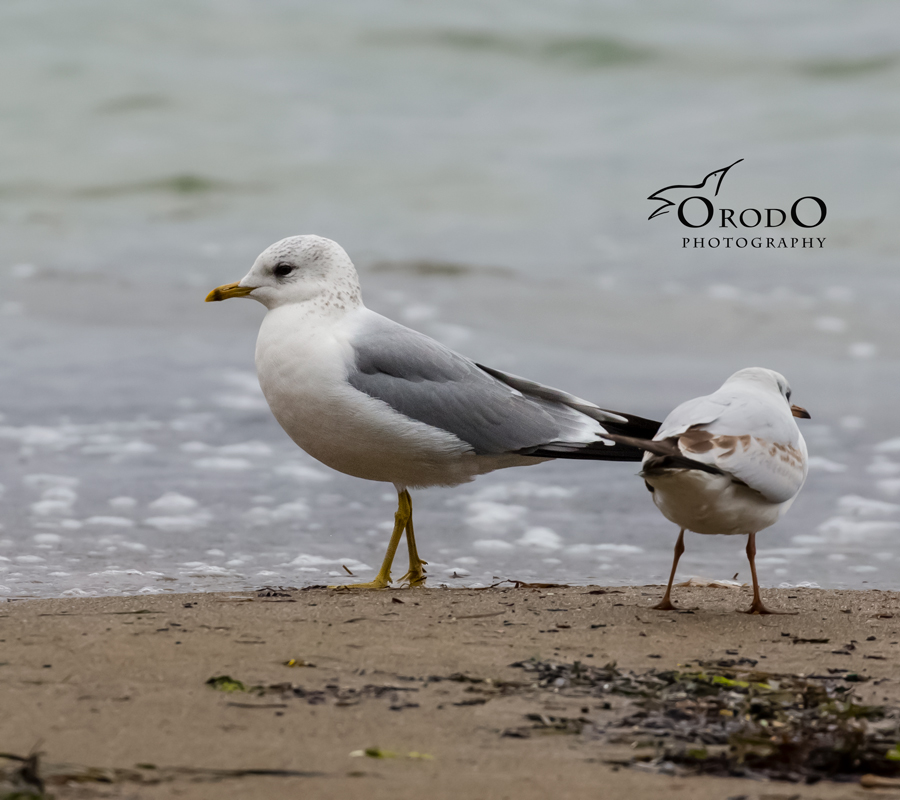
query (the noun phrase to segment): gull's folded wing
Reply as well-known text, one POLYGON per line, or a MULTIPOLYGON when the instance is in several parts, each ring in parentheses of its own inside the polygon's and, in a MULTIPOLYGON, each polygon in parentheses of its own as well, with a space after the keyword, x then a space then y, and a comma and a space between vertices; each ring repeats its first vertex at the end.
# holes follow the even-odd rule
POLYGON ((662 456, 657 447, 664 445, 672 449, 668 459, 648 461, 647 468, 688 468, 725 473, 759 493, 772 503, 786 502, 798 493, 806 478, 806 446, 785 410, 779 407, 780 399, 757 394, 737 393, 729 387, 724 387, 715 393, 685 402, 670 413, 662 424, 653 447, 642 445, 645 450, 662 456), (687 463, 677 461, 675 447, 687 463))
POLYGON ((484 368, 426 336, 371 312, 350 338, 355 360, 348 374, 348 382, 359 391, 384 402, 400 414, 456 435, 478 454, 516 453, 541 457, 585 457, 597 459, 639 461, 643 453, 630 445, 608 444, 598 440, 611 427, 629 426, 629 417, 605 411, 566 393, 484 368))
POLYGON ((709 430, 692 429, 678 437, 679 448, 685 456, 697 461, 713 465, 758 492, 771 502, 780 503, 789 500, 799 492, 806 478, 806 448, 802 438, 797 442, 776 440, 748 434, 737 435, 717 434, 709 430))

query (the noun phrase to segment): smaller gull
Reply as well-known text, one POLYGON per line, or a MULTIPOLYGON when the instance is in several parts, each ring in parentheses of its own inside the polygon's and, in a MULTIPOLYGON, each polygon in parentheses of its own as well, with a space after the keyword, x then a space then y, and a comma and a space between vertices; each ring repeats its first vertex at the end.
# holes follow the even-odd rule
POLYGON ((791 389, 783 375, 765 368, 746 368, 735 373, 713 394, 684 402, 669 414, 651 441, 611 433, 609 437, 622 444, 630 444, 645 450, 641 475, 663 515, 681 528, 674 552, 674 561, 664 597, 655 609, 674 610, 670 595, 677 566, 684 549, 684 530, 705 534, 748 534, 747 550, 753 585, 753 602, 747 613, 774 614, 761 601, 755 563, 756 533, 774 524, 790 508, 804 484, 808 470, 807 447, 794 418, 810 418, 808 411, 790 403, 791 389))
POLYGON ((552 458, 639 461, 643 454, 640 448, 610 441, 610 432, 643 439, 654 436, 660 423, 604 409, 573 395, 477 364, 424 335, 373 312, 363 305, 357 273, 348 255, 337 243, 315 235, 289 237, 266 248, 241 282, 218 287, 207 296, 207 302, 246 296, 258 300, 268 309, 257 339, 256 364, 261 388, 277 421, 296 444, 319 461, 341 472, 361 478, 392 483, 398 492, 398 508, 388 549, 376 579, 355 588, 385 588, 391 584, 390 568, 399 542, 405 531, 409 553, 409 570, 402 579, 412 586, 424 585, 426 574, 415 544, 409 488, 457 485, 499 468, 528 465, 552 458))

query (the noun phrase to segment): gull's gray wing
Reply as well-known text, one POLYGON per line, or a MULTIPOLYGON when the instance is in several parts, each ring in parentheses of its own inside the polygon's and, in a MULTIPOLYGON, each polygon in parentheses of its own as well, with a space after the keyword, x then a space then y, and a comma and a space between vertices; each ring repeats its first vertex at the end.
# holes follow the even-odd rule
POLYGON ((348 380, 355 389, 382 401, 403 415, 451 433, 469 445, 478 454, 516 453, 549 457, 571 457, 577 450, 582 457, 611 460, 641 460, 641 450, 625 445, 607 444, 599 439, 611 422, 613 428, 628 427, 628 417, 607 412, 571 395, 482 367, 428 337, 371 312, 350 339, 355 361, 349 367, 348 380))

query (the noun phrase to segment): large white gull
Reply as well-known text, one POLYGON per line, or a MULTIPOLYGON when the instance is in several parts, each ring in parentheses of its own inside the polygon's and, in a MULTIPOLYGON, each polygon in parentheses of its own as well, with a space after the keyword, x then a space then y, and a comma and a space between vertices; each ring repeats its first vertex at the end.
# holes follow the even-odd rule
POLYGON ((656 505, 667 519, 680 526, 671 573, 664 598, 655 608, 672 611, 671 591, 677 565, 684 550, 684 530, 705 534, 748 534, 747 552, 753 585, 753 601, 748 613, 768 614, 773 613, 762 603, 755 565, 756 533, 774 524, 790 508, 804 484, 808 470, 807 446, 794 418, 810 418, 806 410, 790 403, 791 388, 780 373, 764 368, 746 368, 735 373, 713 394, 687 401, 670 412, 652 441, 611 434, 612 439, 645 449, 642 475, 656 505))
POLYGON ((405 530, 409 553, 409 570, 401 580, 420 587, 427 577, 415 544, 409 488, 457 485, 499 468, 528 465, 552 458, 640 461, 643 450, 609 440, 608 433, 652 438, 660 423, 607 410, 567 393, 480 365, 430 338, 371 311, 363 304, 357 273, 348 255, 335 241, 306 234, 283 239, 267 248, 240 282, 218 287, 207 296, 207 302, 249 296, 268 308, 258 336, 255 359, 261 388, 277 421, 296 444, 321 462, 350 476, 393 483, 398 493, 398 508, 388 549, 376 578, 355 588, 387 588, 391 583, 390 565, 405 530))

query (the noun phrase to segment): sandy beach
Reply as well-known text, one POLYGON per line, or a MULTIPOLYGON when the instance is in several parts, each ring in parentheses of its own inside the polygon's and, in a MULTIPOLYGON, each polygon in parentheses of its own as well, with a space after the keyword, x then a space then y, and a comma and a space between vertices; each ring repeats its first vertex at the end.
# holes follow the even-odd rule
MULTIPOLYGON (((900 227, 895 216, 900 154, 900 28, 896 3, 676 3, 354 0, 132 3, 0 2, 0 132, 0 800, 305 798, 793 800, 900 797, 900 227), (210 289, 241 280, 270 243, 303 233, 338 241, 357 268, 365 306, 473 360, 623 413, 659 421, 747 366, 778 370, 812 418, 800 420, 810 475, 787 515, 759 534, 756 564, 767 606, 788 614, 749 617, 750 588, 709 584, 751 580, 744 536, 688 535, 677 578, 705 576, 675 590, 676 611, 653 611, 670 573, 678 530, 648 494, 638 464, 560 458, 413 491, 416 533, 430 588, 359 592, 320 585, 374 580, 399 508, 394 484, 425 485, 360 466, 391 460, 403 420, 340 422, 348 385, 374 414, 385 409, 364 365, 409 384, 389 406, 435 431, 440 452, 525 453, 525 428, 462 381, 426 378, 429 351, 351 324, 310 360, 284 355, 275 406, 304 430, 283 430, 262 391, 254 357, 264 309, 254 301, 205 304, 210 289), (481 422, 512 437, 482 448, 481 422)), ((569 436, 549 429, 530 444, 569 447, 569 436)), ((272 346, 307 340, 301 325, 272 346)))
POLYGON ((660 747, 639 723, 619 724, 635 711, 635 697, 609 689, 663 674, 701 673, 729 686, 729 698, 741 700, 738 687, 821 684, 887 709, 877 728, 896 741, 900 692, 896 666, 900 650, 900 594, 880 591, 766 590, 767 603, 795 615, 756 617, 736 613, 750 603, 748 589, 676 588, 680 612, 653 612, 661 587, 500 587, 483 590, 428 589, 356 593, 321 588, 240 593, 22 601, 0 604, 0 752, 23 758, 39 751, 37 763, 4 758, 0 796, 47 796, 62 798, 432 797, 437 798, 656 797, 731 798, 847 798, 896 793, 898 789, 864 789, 858 779, 812 783, 701 775, 689 766, 651 757, 660 747))

